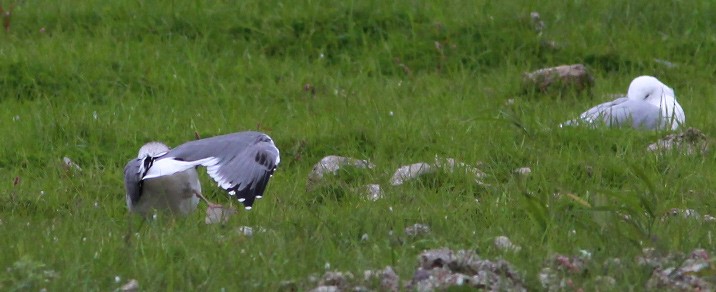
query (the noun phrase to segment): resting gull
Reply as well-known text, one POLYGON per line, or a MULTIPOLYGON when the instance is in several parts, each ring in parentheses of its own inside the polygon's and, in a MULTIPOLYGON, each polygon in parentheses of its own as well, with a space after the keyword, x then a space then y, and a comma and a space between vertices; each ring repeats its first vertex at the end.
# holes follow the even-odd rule
POLYGON ((611 127, 631 127, 641 129, 668 129, 675 130, 685 122, 685 114, 680 104, 676 101, 674 91, 654 77, 650 76, 639 76, 631 82, 626 96, 607 102, 598 105, 581 114, 579 118, 564 123, 560 126, 570 125, 603 123, 611 127))
POLYGON ((270 137, 263 133, 246 131, 187 142, 172 149, 159 142, 149 142, 139 149, 138 157, 128 162, 125 168, 125 177, 126 199, 129 210, 145 217, 154 209, 168 211, 178 215, 186 215, 195 210, 200 198, 213 206, 202 194, 196 168, 200 166, 205 166, 210 177, 231 196, 235 196, 247 209, 251 209, 255 199, 261 198, 270 178, 280 161, 279 151, 270 137))

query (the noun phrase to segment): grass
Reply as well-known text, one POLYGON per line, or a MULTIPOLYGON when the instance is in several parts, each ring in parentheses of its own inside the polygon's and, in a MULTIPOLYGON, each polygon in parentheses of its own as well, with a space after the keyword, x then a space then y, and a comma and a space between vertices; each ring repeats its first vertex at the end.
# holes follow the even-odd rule
MULTIPOLYGON (((410 279, 421 250, 442 247, 477 250, 483 258, 506 258, 524 275, 528 288, 541 289, 536 274, 553 253, 573 255, 584 249, 594 254, 587 274, 574 277, 578 285, 591 288, 598 276, 609 275, 617 279, 615 290, 643 289, 651 271, 631 261, 645 246, 666 252, 687 252, 699 246, 713 252, 712 223, 686 219, 658 220, 669 208, 691 208, 702 214, 714 213, 714 155, 649 154, 645 147, 665 133, 555 127, 613 93, 623 93, 633 77, 652 74, 673 87, 687 114, 687 124, 713 137, 716 127, 712 121, 716 5, 709 2, 599 1, 531 1, 449 1, 441 5, 419 1, 291 1, 81 1, 27 1, 15 2, 8 31, 0 33, 0 229, 0 266, 10 271, 0 276, 1 290, 114 290, 133 277, 144 290, 277 290, 283 280, 295 280, 300 290, 311 289, 307 276, 329 268, 361 274, 363 270, 393 266, 403 279, 410 279), (251 212, 241 212, 225 226, 205 226, 202 209, 185 219, 160 218, 142 228, 130 246, 122 240, 128 222, 121 171, 143 143, 156 139, 173 146, 194 138, 194 131, 205 137, 255 128, 273 136, 283 159, 265 194, 251 212), (583 62, 596 77, 592 95, 571 92, 543 94, 521 90, 521 74, 538 68, 583 62), (388 185, 389 178, 400 165, 433 160, 436 155, 479 164, 489 186, 481 186, 458 174, 433 175, 397 188, 388 185), (348 180, 307 193, 306 181, 313 164, 329 154, 372 160, 375 170, 342 173, 348 180), (369 202, 357 189, 370 182, 382 184, 385 199, 369 202), (502 234, 524 248, 516 254, 497 250, 491 241, 502 234), (403 238, 402 229, 416 223, 428 224, 433 232, 420 238, 403 238), (534 33, 529 20, 530 11, 539 11, 547 26, 542 36, 534 33), (612 257, 625 259, 622 270, 606 272, 600 264, 612 257), (249 238, 234 229, 243 225, 268 229, 249 238), (71 157, 83 170, 64 170, 62 157, 71 157), (531 167, 532 174, 523 180, 512 173, 518 167, 531 167), (636 219, 633 226, 620 220, 615 209, 636 219), (541 46, 546 39, 560 43, 559 50, 541 46), (664 59, 679 65, 672 69, 653 60, 664 59), (561 196, 569 192, 588 204, 561 196)), ((205 174, 202 178, 207 195, 222 204, 229 200, 205 174)))

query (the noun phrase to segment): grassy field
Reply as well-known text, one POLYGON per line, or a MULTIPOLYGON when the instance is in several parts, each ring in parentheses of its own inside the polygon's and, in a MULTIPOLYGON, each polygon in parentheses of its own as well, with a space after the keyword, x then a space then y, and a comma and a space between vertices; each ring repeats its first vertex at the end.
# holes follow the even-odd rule
MULTIPOLYGON (((716 133, 713 118, 716 64, 716 3, 697 1, 456 1, 434 4, 428 1, 69 1, 3 1, 3 8, 13 7, 8 29, 0 32, 0 242, 0 291, 112 291, 134 278, 144 291, 235 291, 280 289, 283 281, 292 281, 300 291, 316 287, 307 277, 331 269, 362 275, 364 270, 392 266, 403 280, 411 280, 421 250, 444 247, 473 250, 486 259, 505 259, 515 267, 531 290, 543 290, 537 274, 555 254, 574 256, 586 251, 592 254, 583 273, 569 275, 576 286, 593 291, 605 275, 616 281, 608 290, 643 290, 653 271, 633 260, 647 247, 663 254, 716 249, 711 235, 716 223, 681 217, 661 218, 673 208, 694 210, 700 214, 715 214, 715 155, 651 154, 645 147, 666 133, 580 128, 560 129, 557 125, 613 93, 624 93, 633 77, 652 74, 673 88, 687 115, 686 123, 710 136, 716 133), (159 218, 139 229, 129 245, 124 242, 128 219, 123 186, 123 167, 143 143, 157 139, 173 146, 195 138, 255 129, 271 134, 281 152, 281 163, 262 200, 223 226, 204 224, 204 205, 187 219, 159 218), (569 91, 540 94, 522 88, 522 72, 574 62, 586 64, 596 79, 590 94, 569 91), (437 173, 400 186, 390 186, 389 179, 398 166, 433 159, 437 155, 473 164, 488 175, 481 186, 461 173, 437 173), (309 192, 306 180, 314 164, 329 154, 371 160, 377 168, 343 172, 309 192), (385 197, 375 202, 366 199, 359 187, 368 183, 381 183, 385 197), (510 253, 496 248, 492 240, 503 234, 523 249, 510 253), (431 233, 416 237, 404 236, 403 229, 416 223, 430 225, 431 233), (538 11, 546 25, 542 34, 535 33, 528 14, 538 11), (266 229, 246 237, 235 231, 240 225, 266 229), (83 169, 65 169, 61 160, 66 155, 83 169), (514 168, 531 167, 529 177, 515 176, 514 168), (605 260, 622 259, 617 268, 604 268, 605 260), (543 45, 554 40, 559 48, 543 45), (656 59, 677 64, 668 67, 656 59)), ((203 173, 204 192, 216 202, 228 204, 229 198, 203 173)))

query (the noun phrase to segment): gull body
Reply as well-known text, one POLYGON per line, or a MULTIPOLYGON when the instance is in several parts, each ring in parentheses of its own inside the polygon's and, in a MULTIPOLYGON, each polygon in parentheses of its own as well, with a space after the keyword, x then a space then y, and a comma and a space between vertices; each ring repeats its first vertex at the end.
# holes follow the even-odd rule
POLYGON ((202 139, 188 142, 171 149, 159 142, 146 143, 140 150, 137 158, 130 160, 125 167, 125 185, 127 206, 130 211, 145 216, 153 209, 171 212, 178 215, 186 215, 195 210, 200 198, 204 199, 196 170, 198 166, 205 166, 209 175, 231 196, 235 196, 247 209, 251 209, 254 200, 261 197, 280 160, 278 150, 270 137, 263 133, 247 131, 202 139))
POLYGON ((685 115, 683 109, 676 100, 673 89, 664 84, 656 78, 651 76, 640 76, 631 81, 626 97, 621 97, 614 100, 597 105, 582 113, 579 118, 565 122, 559 126, 584 124, 593 125, 602 123, 610 127, 630 127, 638 129, 648 129, 652 130, 663 129, 675 130, 681 125, 685 123, 685 115))
POLYGON ((141 189, 136 189, 138 182, 126 179, 128 177, 136 176, 136 171, 139 167, 139 163, 148 157, 157 157, 169 151, 169 147, 160 142, 149 142, 140 148, 137 159, 134 159, 128 163, 125 169, 125 183, 131 182, 134 185, 126 186, 127 190, 132 190, 134 193, 127 192, 126 199, 129 211, 139 214, 144 217, 151 215, 154 210, 168 211, 176 215, 185 216, 195 210, 199 202, 199 198, 196 194, 201 192, 201 187, 196 169, 192 168, 169 175, 148 179, 141 181, 141 189))

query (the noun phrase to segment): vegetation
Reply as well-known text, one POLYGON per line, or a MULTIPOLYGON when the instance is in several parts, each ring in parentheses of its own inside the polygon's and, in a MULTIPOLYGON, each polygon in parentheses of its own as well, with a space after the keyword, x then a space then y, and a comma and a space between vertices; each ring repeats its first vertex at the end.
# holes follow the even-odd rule
MULTIPOLYGON (((663 253, 686 252, 698 247, 714 252, 713 223, 694 218, 664 217, 672 208, 693 209, 702 215, 714 213, 714 154, 687 156, 674 151, 656 156, 645 148, 666 133, 611 129, 559 128, 558 124, 616 93, 625 93, 630 80, 639 75, 654 75, 673 88, 687 115, 687 125, 712 136, 716 131, 712 118, 716 46, 716 4, 708 1, 482 1, 260 1, 31 1, 3 2, 5 31, 0 31, 0 235, 1 290, 114 290, 130 279, 137 279, 143 290, 217 291, 276 290, 289 279, 301 290, 313 288, 307 277, 331 269, 356 273, 391 265, 404 280, 410 280, 420 251, 440 247, 474 250, 483 258, 505 258, 521 272, 528 288, 541 289, 537 274, 553 254, 576 255, 582 250, 593 254, 586 273, 574 276, 575 285, 589 289, 600 275, 616 279, 615 290, 643 289, 652 272, 632 259, 648 247, 663 253), (281 152, 281 163, 262 200, 249 212, 240 212, 224 226, 204 224, 204 206, 187 218, 160 217, 143 225, 128 244, 123 240, 129 220, 137 226, 140 219, 127 216, 122 178, 124 165, 146 141, 158 140, 174 146, 194 138, 195 132, 204 137, 244 130, 261 130, 272 136, 281 152), (543 94, 522 88, 522 73, 573 62, 585 64, 595 76, 595 86, 588 94, 572 91, 543 94), (391 186, 388 179, 400 165, 433 160, 436 155, 474 164, 487 175, 482 185, 458 173, 430 175, 402 186, 391 186), (376 169, 341 172, 333 187, 305 191, 311 166, 329 154, 371 160, 376 169), (496 249, 492 240, 502 234, 523 248, 517 253, 496 249), (384 199, 367 201, 360 186, 381 183, 384 199), (431 233, 417 237, 405 237, 403 229, 416 223, 430 225, 431 233), (538 11, 546 25, 542 33, 535 33, 529 12, 538 11), (602 265, 609 258, 623 258, 622 269, 605 270, 602 265), (248 237, 236 231, 240 225, 266 229, 248 237), (514 175, 515 168, 530 167, 529 177, 514 175), (65 155, 82 168, 64 167, 65 155)), ((229 198, 203 173, 204 192, 215 201, 229 205, 229 198)))

